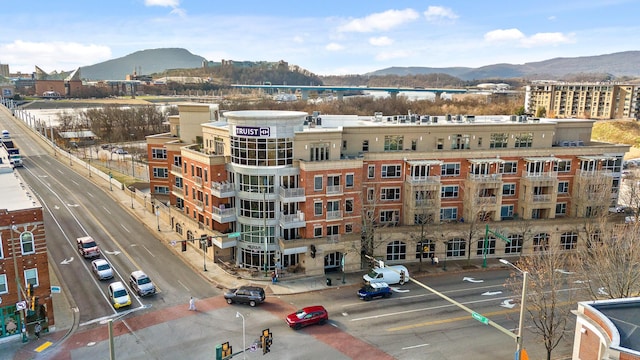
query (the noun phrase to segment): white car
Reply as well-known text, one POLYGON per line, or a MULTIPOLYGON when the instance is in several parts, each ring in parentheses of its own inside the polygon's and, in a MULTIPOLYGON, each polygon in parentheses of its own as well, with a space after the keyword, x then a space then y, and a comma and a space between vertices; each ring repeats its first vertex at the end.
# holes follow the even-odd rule
POLYGON ((92 270, 100 280, 113 279, 113 270, 110 264, 106 260, 102 259, 97 259, 92 261, 92 270))
POLYGON ((114 282, 109 285, 108 291, 108 295, 111 302, 114 308, 118 309, 122 307, 129 306, 131 305, 131 299, 129 294, 122 282, 118 281, 119 282, 114 282))

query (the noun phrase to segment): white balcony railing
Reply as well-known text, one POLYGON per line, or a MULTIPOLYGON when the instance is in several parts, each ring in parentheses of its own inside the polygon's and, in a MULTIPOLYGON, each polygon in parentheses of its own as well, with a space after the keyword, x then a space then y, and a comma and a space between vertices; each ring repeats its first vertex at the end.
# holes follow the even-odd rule
POLYGON ((533 202, 549 202, 552 200, 552 196, 549 194, 541 194, 539 195, 533 195, 533 202))
POLYGON ((407 183, 411 184, 411 185, 432 184, 440 184, 441 178, 440 176, 411 176, 406 179, 407 183))
POLYGON ((220 198, 225 198, 235 196, 235 192, 234 185, 233 183, 223 182, 225 183, 217 182, 211 182, 211 191, 213 196, 220 198))
POLYGON ((344 216, 342 216, 342 211, 340 210, 336 210, 338 211, 327 211, 326 220, 335 220, 340 219, 344 216))
POLYGON ((326 194, 329 195, 341 194, 343 193, 343 189, 341 185, 335 185, 331 186, 327 186, 326 194))
POLYGON ((171 170, 173 173, 182 174, 182 169, 181 167, 176 165, 172 165, 171 168, 171 170))

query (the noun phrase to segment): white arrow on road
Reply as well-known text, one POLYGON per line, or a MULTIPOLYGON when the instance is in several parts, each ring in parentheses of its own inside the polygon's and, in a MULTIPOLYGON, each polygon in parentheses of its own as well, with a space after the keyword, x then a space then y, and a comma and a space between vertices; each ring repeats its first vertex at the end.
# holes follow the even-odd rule
POLYGON ((464 276, 463 281, 466 281, 474 283, 481 283, 485 280, 476 280, 473 278, 469 277, 465 277, 464 276))
POLYGON ((56 210, 60 209, 58 205, 55 205, 54 208, 56 210))
POLYGON ((401 293, 405 292, 409 292, 411 290, 406 289, 402 290, 404 289, 394 288, 396 287, 390 287, 390 288, 392 291, 401 293))
POLYGON ((77 207, 80 205, 76 204, 67 204, 68 207, 77 207))
POLYGON ((118 251, 114 251, 112 252, 104 250, 104 252, 110 255, 117 255, 121 253, 118 251))
POLYGON ((514 300, 510 299, 505 299, 500 305, 500 306, 511 309, 511 308, 515 307, 515 304, 511 302, 514 300))
POLYGON ((65 265, 68 264, 74 260, 74 257, 72 257, 68 260, 65 258, 62 262, 61 260, 61 264, 65 265))
POLYGON ((555 269, 555 271, 560 273, 570 275, 570 274, 574 274, 574 272, 570 272, 563 269, 555 269))
POLYGON ((494 292, 489 291, 481 294, 485 296, 490 296, 497 295, 502 293, 502 291, 492 291, 494 292))

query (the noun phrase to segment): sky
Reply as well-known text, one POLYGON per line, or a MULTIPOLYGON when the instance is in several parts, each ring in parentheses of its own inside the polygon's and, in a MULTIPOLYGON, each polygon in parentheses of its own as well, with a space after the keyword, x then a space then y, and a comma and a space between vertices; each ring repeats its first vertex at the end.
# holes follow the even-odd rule
POLYGON ((199 0, 117 0, 101 1, 71 0, 37 1, 2 7, 0 18, 0 64, 9 64, 10 72, 33 73, 36 65, 48 73, 73 70, 124 56, 142 50, 161 48, 183 48, 210 61, 287 61, 319 75, 363 74, 390 67, 477 67, 500 63, 521 64, 561 57, 592 56, 640 49, 640 24, 637 20, 640 4, 638 0, 540 0, 532 1, 510 0, 456 0, 439 2, 402 0, 221 1, 199 0))

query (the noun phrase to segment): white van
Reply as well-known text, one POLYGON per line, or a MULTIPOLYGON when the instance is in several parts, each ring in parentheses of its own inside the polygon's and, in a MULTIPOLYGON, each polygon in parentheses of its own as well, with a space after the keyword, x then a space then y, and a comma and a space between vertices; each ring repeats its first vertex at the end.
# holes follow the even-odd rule
POLYGON ((8 139, 10 138, 10 134, 8 130, 2 130, 2 138, 4 139, 8 139))
POLYGON ((398 284, 402 285, 409 280, 409 273, 406 267, 402 265, 394 265, 381 268, 375 268, 371 270, 368 274, 363 275, 363 279, 365 283, 377 283, 384 282, 388 284, 398 284), (404 272, 404 279, 401 279, 401 272, 404 272))

